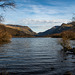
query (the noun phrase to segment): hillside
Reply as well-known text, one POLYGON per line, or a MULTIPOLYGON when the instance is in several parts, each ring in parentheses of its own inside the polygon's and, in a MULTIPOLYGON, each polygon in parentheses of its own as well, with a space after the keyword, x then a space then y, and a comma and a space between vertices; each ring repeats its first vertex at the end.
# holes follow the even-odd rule
POLYGON ((33 34, 37 34, 36 33, 32 31, 29 27, 25 26, 14 25, 10 25, 0 24, 0 25, 0 31, 4 30, 1 26, 3 26, 4 27, 6 32, 7 32, 11 35, 13 36, 11 37, 34 37, 33 34))
POLYGON ((50 29, 44 32, 37 33, 39 34, 36 36, 44 36, 55 33, 54 30, 55 30, 60 26, 55 26, 50 29))
POLYGON ((55 26, 48 30, 44 32, 38 33, 37 37, 38 36, 51 36, 56 34, 57 35, 58 33, 58 36, 61 32, 72 29, 73 27, 73 25, 71 24, 66 24, 64 23, 60 26, 55 26))
MULTIPOLYGON (((64 36, 64 32, 67 36, 68 37, 72 39, 75 39, 75 25, 72 25, 68 27, 70 27, 70 28, 66 30, 61 31, 63 32, 52 34, 47 35, 44 37, 54 37, 52 38, 56 37, 55 38, 63 37, 64 36)), ((62 28, 62 27, 61 26, 61 28, 62 28)))
POLYGON ((20 31, 22 31, 27 34, 33 35, 37 34, 31 30, 28 26, 17 25, 7 24, 6 27, 19 30, 20 31))

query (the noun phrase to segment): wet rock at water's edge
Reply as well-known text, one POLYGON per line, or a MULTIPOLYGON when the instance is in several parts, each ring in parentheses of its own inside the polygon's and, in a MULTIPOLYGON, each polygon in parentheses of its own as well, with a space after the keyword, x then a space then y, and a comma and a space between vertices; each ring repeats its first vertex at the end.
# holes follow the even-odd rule
POLYGON ((71 75, 73 74, 69 71, 67 71, 62 75, 71 75))

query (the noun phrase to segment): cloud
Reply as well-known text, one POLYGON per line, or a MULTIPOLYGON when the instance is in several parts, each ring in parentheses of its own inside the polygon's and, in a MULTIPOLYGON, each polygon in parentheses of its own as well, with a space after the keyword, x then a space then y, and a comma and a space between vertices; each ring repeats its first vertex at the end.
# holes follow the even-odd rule
POLYGON ((50 20, 37 19, 33 19, 27 18, 25 19, 19 20, 18 23, 22 24, 20 23, 27 25, 32 25, 36 24, 34 25, 39 24, 37 25, 42 24, 50 24, 54 23, 58 24, 59 23, 64 23, 62 22, 67 23, 69 21, 66 19, 62 19, 50 20))
POLYGON ((17 21, 10 20, 6 20, 5 23, 11 23, 16 24, 29 25, 36 25, 34 26, 39 25, 44 24, 42 25, 49 24, 57 24, 66 23, 70 21, 66 19, 57 19, 53 20, 41 19, 36 19, 28 18, 24 18, 26 19, 16 20, 17 21))
POLYGON ((61 25, 63 23, 67 23, 69 21, 65 19, 60 19, 52 20, 48 20, 36 19, 30 19, 26 18, 28 19, 24 19, 17 22, 22 25, 26 25, 30 27, 33 31, 37 32, 41 32, 46 31, 46 30, 51 28, 52 27, 56 25, 61 25))
POLYGON ((41 15, 39 14, 44 15, 55 14, 60 13, 60 11, 56 9, 54 9, 48 6, 38 5, 27 5, 26 8, 22 9, 21 13, 22 12, 26 12, 25 13, 27 12, 29 14, 30 12, 30 14, 34 13, 35 16, 35 14, 38 15, 38 14, 41 15))
MULTIPOLYGON (((34 0, 24 0, 20 1, 20 0, 19 1, 18 7, 19 6, 17 10, 16 8, 15 14, 13 11, 8 11, 7 14, 9 12, 9 16, 11 16, 12 13, 12 17, 14 15, 16 19, 17 16, 17 20, 19 18, 23 19, 24 18, 40 19, 54 19, 52 20, 57 19, 71 19, 72 15, 73 12, 74 14, 75 6, 75 5, 71 5, 65 6, 63 4, 63 8, 62 6, 56 6, 59 4, 61 4, 60 0, 59 2, 55 0, 57 2, 54 2, 51 0, 48 2, 48 0, 46 1, 44 0, 44 1, 52 4, 52 3, 57 5, 55 6, 49 5, 40 4, 39 2, 35 2, 38 0, 32 1, 34 0)), ((64 2, 63 2, 64 4, 66 3, 64 2)))
POLYGON ((46 30, 51 28, 52 27, 56 25, 61 25, 63 23, 67 23, 69 21, 66 19, 59 19, 53 20, 49 20, 43 19, 45 20, 41 19, 37 19, 25 18, 27 19, 23 19, 16 21, 11 20, 7 21, 9 20, 5 21, 6 24, 16 24, 30 27, 33 31, 38 32, 42 32, 46 30))
POLYGON ((75 6, 72 2, 72 4, 69 4, 69 2, 64 2, 66 1, 63 2, 55 0, 56 1, 50 0, 15 0, 18 1, 17 5, 17 9, 14 11, 10 10, 12 11, 8 10, 9 11, 5 12, 6 16, 6 20, 5 23, 19 24, 23 25, 27 25, 35 31, 37 32, 47 30, 49 28, 53 27, 55 25, 61 25, 61 23, 66 23, 71 19, 72 15, 73 12, 74 14, 75 6), (40 2, 41 1, 43 2, 40 2))
MULTIPOLYGON (((23 6, 21 6, 25 8, 21 8, 22 9, 18 10, 18 12, 21 16, 22 14, 27 18, 36 18, 34 19, 38 18, 42 19, 40 18, 49 19, 71 19, 72 15, 73 12, 74 14, 75 6, 75 5, 63 6, 65 5, 61 6, 55 6, 45 5, 39 4, 37 3, 36 5, 36 1, 34 5, 31 1, 32 4, 23 4, 23 6)), ((57 4, 61 4, 61 2, 57 3, 59 2, 53 4, 59 5, 57 4)), ((63 3, 65 3, 64 1, 63 3)), ((29 1, 30 0, 28 0, 28 1, 29 1)))

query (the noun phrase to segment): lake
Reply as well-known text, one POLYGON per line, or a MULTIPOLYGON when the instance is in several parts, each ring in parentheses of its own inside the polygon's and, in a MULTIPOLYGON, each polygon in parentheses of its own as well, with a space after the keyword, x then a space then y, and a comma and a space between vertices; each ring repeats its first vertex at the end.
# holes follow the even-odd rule
MULTIPOLYGON (((57 43, 58 39, 59 38, 12 38, 11 42, 6 44, 0 44, 0 72, 7 72, 11 73, 12 72, 17 74, 17 75, 21 74, 20 75, 24 74, 22 75, 62 75, 67 71, 69 71, 73 73, 74 75, 75 73, 75 56, 70 54, 68 55, 67 55, 61 51, 62 47, 57 43)), ((75 42, 75 41, 71 41, 74 42, 75 42)))

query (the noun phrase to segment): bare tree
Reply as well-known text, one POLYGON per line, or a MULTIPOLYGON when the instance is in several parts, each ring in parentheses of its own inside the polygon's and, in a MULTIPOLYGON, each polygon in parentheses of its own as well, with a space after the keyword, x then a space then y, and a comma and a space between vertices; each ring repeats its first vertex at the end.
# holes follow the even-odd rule
POLYGON ((15 7, 15 4, 13 0, 0 0, 0 6, 1 8, 10 7, 15 7))
POLYGON ((73 13, 72 22, 75 22, 75 13, 73 13))
MULTIPOLYGON (((15 7, 15 2, 12 0, 0 0, 0 8, 5 9, 6 8, 10 8, 15 7)), ((0 13, 0 21, 1 23, 4 19, 2 15, 0 13)))
POLYGON ((2 15, 0 15, 0 21, 1 23, 4 19, 2 15))
MULTIPOLYGON (((0 32, 0 42, 3 42, 10 41, 11 37, 11 36, 6 30, 5 26, 1 24, 0 25, 0 29, 1 27, 0 32)), ((6 9, 4 8, 10 8, 15 7, 15 2, 12 0, 0 0, 0 8, 2 8, 5 12, 6 9)), ((0 17, 0 21, 1 23, 4 19, 4 18, 1 13, 0 17)))

